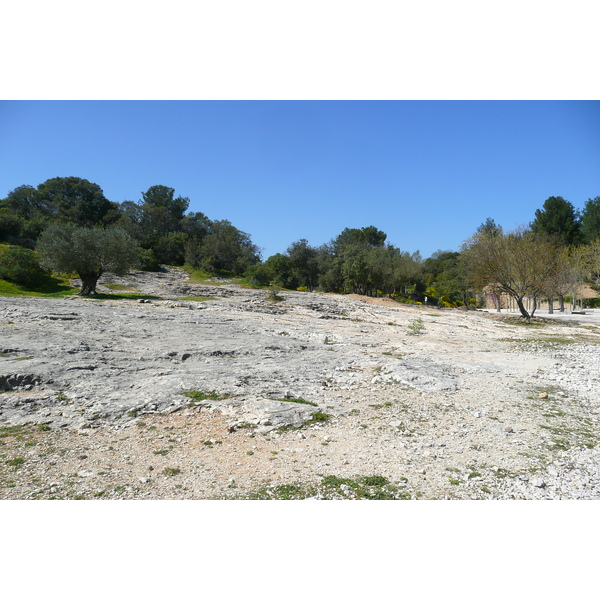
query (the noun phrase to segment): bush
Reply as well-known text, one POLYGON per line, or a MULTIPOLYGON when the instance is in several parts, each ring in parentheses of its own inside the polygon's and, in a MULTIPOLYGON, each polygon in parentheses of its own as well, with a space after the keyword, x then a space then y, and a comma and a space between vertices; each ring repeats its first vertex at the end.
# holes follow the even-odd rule
POLYGON ((39 282, 47 273, 40 265, 37 255, 31 250, 17 246, 10 246, 0 254, 0 279, 21 285, 32 286, 39 282))
POLYGON ((445 295, 446 296, 443 296, 439 299, 443 307, 448 308, 453 308, 457 306, 457 305, 449 296, 445 295))
POLYGON ((245 277, 246 280, 249 285, 259 287, 269 285, 273 276, 272 270, 264 265, 252 265, 246 270, 245 277))
POLYGON ((23 221, 16 216, 6 211, 2 210, 0 213, 0 241, 5 240, 11 241, 11 240, 19 237, 21 232, 23 221))
POLYGON ((141 249, 138 255, 135 265, 136 268, 143 271, 157 272, 160 271, 160 265, 154 254, 153 249, 141 249))
POLYGON ((417 335, 421 334, 421 332, 425 330, 425 326, 421 317, 418 317, 411 320, 407 326, 409 330, 409 335, 417 335))
POLYGON ((600 298, 584 298, 582 302, 583 308, 600 308, 600 298))

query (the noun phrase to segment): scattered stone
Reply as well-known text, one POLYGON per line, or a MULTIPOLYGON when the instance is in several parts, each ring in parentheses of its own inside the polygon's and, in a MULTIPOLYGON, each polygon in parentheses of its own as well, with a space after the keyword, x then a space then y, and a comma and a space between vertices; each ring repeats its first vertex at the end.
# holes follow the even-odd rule
MULTIPOLYGON (((263 475, 273 475, 271 484, 305 483, 317 474, 353 478, 377 473, 395 482, 408 478, 402 485, 415 497, 520 499, 600 497, 600 446, 589 448, 584 442, 599 434, 596 407, 600 378, 600 346, 581 343, 558 345, 513 343, 498 340, 498 317, 444 309, 435 320, 421 307, 401 306, 391 300, 286 292, 285 325, 280 307, 264 309, 264 292, 226 284, 216 289, 179 282, 182 272, 169 267, 159 274, 132 272, 136 291, 171 299, 139 303, 123 300, 91 302, 80 299, 0 298, 0 338, 7 351, 0 351, 0 426, 30 426, 36 442, 7 455, 26 441, 8 436, 2 447, 2 479, 15 482, 0 488, 0 498, 15 499, 46 497, 161 498, 241 497, 258 487, 263 475), (426 346, 407 339, 405 325, 419 312, 431 331, 426 346), (148 482, 155 466, 142 466, 151 456, 159 474, 170 464, 180 464, 183 476, 152 478, 152 486, 131 485, 145 469, 148 482), (551 389, 552 403, 525 402, 536 384, 551 389), (528 478, 542 455, 551 462, 541 477, 528 478), (563 429, 567 443, 556 443, 551 431, 540 429, 540 424, 563 429), (70 479, 72 473, 103 483, 95 495, 86 482, 70 479), (201 303, 174 300, 191 295, 214 296, 216 301, 201 303), (56 446, 50 461, 46 451, 48 442, 56 446), (198 400, 183 395, 184 391, 198 391, 198 400), (8 460, 20 457, 26 462, 9 465, 8 460), (328 423, 310 420, 315 412, 328 423), (64 479, 63 489, 50 479, 64 479), (484 465, 502 464, 495 472, 484 465), (243 428, 243 435, 224 436, 243 428), (31 334, 40 325, 44 335, 31 334), (213 450, 202 443, 212 438, 213 450), (322 447, 335 439, 335 447, 322 447)), ((521 339, 523 328, 503 323, 501 337, 521 339)), ((592 335, 574 323, 568 332, 575 338, 592 335)), ((543 335, 564 335, 555 325, 546 323, 543 335)))

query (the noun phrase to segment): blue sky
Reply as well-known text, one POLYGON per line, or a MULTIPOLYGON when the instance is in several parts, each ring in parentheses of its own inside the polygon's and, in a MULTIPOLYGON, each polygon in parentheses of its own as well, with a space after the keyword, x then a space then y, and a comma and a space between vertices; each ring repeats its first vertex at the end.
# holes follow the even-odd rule
POLYGON ((190 197, 190 210, 204 212, 210 219, 228 219, 263 249, 263 258, 285 250, 290 243, 304 237, 315 246, 329 241, 345 228, 373 225, 388 233, 388 242, 410 252, 419 250, 425 259, 438 249, 456 250, 488 216, 507 229, 530 222, 547 197, 559 194, 581 209, 587 199, 600 195, 600 101, 5 101, 0 103, 0 197, 21 184, 36 185, 54 176, 78 176, 99 184, 110 201, 141 200, 141 192, 156 183, 174 188, 177 195, 190 197))

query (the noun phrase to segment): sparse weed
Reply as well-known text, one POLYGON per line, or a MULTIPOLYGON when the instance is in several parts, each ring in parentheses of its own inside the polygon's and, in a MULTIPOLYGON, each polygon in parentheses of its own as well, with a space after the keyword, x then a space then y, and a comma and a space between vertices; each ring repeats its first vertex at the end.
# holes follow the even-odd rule
POLYGON ((418 317, 411 320, 407 326, 410 335, 419 335, 425 330, 425 326, 421 317, 418 317))
POLYGON ((190 406, 194 406, 198 403, 205 400, 221 400, 231 398, 231 395, 227 394, 220 394, 214 391, 189 391, 183 392, 183 396, 184 395, 192 399, 192 402, 190 402, 190 406))
POLYGON ((274 302, 278 303, 279 302, 283 302, 285 298, 276 293, 278 292, 275 290, 270 290, 267 294, 265 298, 267 301, 274 302))

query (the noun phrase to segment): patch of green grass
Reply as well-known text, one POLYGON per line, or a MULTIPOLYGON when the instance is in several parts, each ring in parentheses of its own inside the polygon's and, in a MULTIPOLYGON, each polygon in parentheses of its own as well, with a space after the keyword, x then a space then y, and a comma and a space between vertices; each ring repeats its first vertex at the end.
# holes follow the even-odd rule
POLYGON ((216 298, 211 296, 183 296, 185 297, 180 297, 176 298, 177 300, 186 301, 203 302, 207 301, 216 300, 216 298))
POLYGON ((188 278, 187 283, 196 284, 205 284, 206 280, 212 277, 209 273, 199 269, 193 269, 189 267, 186 267, 185 270, 188 274, 188 278))
POLYGON ((206 400, 221 400, 231 398, 232 396, 228 394, 220 394, 214 391, 207 391, 193 390, 191 391, 182 392, 182 394, 192 399, 190 406, 195 406, 196 403, 206 400))
MULTIPOLYGON (((379 475, 365 476, 353 478, 345 478, 332 475, 322 476, 321 483, 309 485, 296 482, 275 486, 265 486, 249 495, 249 499, 298 500, 316 496, 323 499, 356 499, 379 500, 393 500, 410 499, 410 494, 390 483, 388 479, 379 475)), ((408 481, 404 478, 400 479, 404 482, 408 481)))
POLYGON ((539 426, 553 434, 552 445, 552 450, 567 450, 572 447, 585 447, 591 449, 595 448, 599 441, 598 435, 593 432, 583 424, 579 423, 572 427, 564 426, 560 427, 541 424, 539 426))
POLYGON ((314 494, 313 488, 307 488, 301 484, 293 483, 291 484, 284 484, 273 487, 264 487, 249 495, 250 500, 289 500, 306 499, 314 494))
POLYGON ((518 477, 518 473, 509 470, 504 468, 499 468, 494 471, 495 476, 502 479, 505 478, 514 478, 518 477))
POLYGON ((405 355, 401 353, 393 353, 389 351, 384 351, 386 352, 382 352, 383 355, 398 359, 402 359, 405 355))
POLYGON ((79 290, 70 285, 69 279, 60 277, 44 277, 38 285, 31 287, 14 284, 0 279, 0 296, 23 297, 61 297, 75 294, 79 290))
POLYGON ((325 422, 329 420, 329 416, 325 413, 319 411, 311 414, 311 419, 305 422, 305 425, 310 425, 312 424, 325 422))
MULTIPOLYGON (((380 475, 364 476, 353 478, 343 478, 333 475, 323 477, 319 492, 327 498, 345 497, 351 499, 387 500, 410 499, 410 494, 404 491, 399 490, 397 486, 391 484, 388 479, 380 475)), ((407 478, 401 478, 405 483, 407 478)))
POLYGON ((548 336, 532 338, 500 338, 499 341, 518 345, 526 349, 529 346, 541 346, 545 348, 550 348, 562 345, 565 345, 581 343, 598 343, 597 338, 592 338, 588 340, 587 336, 576 336, 568 337, 555 335, 553 336, 548 336))
POLYGON ((0 427, 0 438, 11 437, 21 437, 26 432, 26 428, 22 424, 17 426, 10 426, 0 427))
POLYGON ((221 270, 214 273, 210 273, 199 269, 195 269, 187 265, 183 269, 188 275, 189 279, 185 283, 217 286, 226 285, 230 283, 235 283, 239 284, 243 283, 243 278, 235 276, 235 275, 228 271, 221 270), (227 282, 212 281, 213 278, 227 279, 227 282))
POLYGON ((16 470, 22 467, 26 460, 24 457, 15 457, 15 458, 7 460, 6 463, 7 465, 11 466, 16 470))
POLYGON ((181 473, 181 470, 178 468, 172 468, 168 467, 163 470, 163 474, 169 476, 173 476, 177 475, 181 473))
POLYGON ((101 285, 109 289, 117 291, 134 290, 135 288, 123 284, 111 283, 106 283, 101 285))
POLYGON ((367 476, 363 477, 360 481, 365 485, 370 486, 381 487, 386 485, 390 483, 388 479, 382 476, 378 475, 371 476, 367 476))
POLYGON ((511 316, 507 317, 503 316, 500 317, 496 316, 498 319, 507 324, 521 326, 531 328, 544 328, 548 323, 544 320, 539 320, 535 317, 533 317, 528 321, 522 317, 518 316, 511 316))

